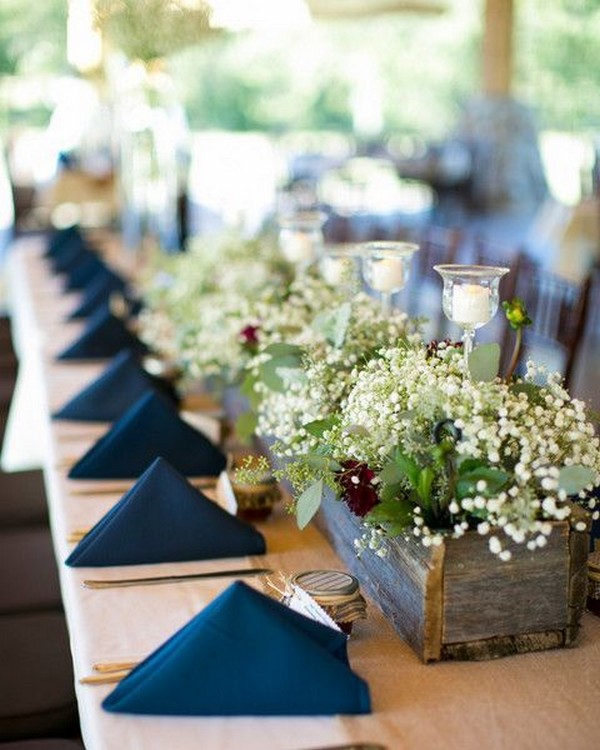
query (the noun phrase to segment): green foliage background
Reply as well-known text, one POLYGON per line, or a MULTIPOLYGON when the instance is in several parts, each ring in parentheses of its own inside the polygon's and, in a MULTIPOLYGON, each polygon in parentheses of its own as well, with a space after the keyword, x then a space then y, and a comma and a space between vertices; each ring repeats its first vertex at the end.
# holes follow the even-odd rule
MULTIPOLYGON (((277 132, 326 129, 350 132, 352 128, 351 97, 357 86, 356 73, 365 58, 381 79, 384 105, 384 128, 387 133, 406 133, 431 138, 442 136, 454 125, 463 102, 480 88, 480 41, 483 0, 448 0, 450 11, 438 17, 399 15, 359 22, 321 23, 295 32, 245 33, 214 39, 174 55, 170 62, 193 128, 256 129, 277 132)), ((534 107, 541 128, 568 131, 597 131, 600 121, 600 0, 515 0, 516 22, 515 96, 534 107)), ((65 52, 67 0, 0 0, 0 76, 66 72, 67 68, 65 52)))

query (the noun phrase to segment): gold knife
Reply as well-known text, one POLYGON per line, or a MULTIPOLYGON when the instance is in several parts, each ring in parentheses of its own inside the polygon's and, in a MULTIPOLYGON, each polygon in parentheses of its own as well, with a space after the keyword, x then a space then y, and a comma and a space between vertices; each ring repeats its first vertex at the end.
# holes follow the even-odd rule
MULTIPOLYGON (((69 492, 79 495, 90 495, 121 494, 131 489, 137 480, 133 479, 129 480, 94 480, 70 479, 69 482, 77 482, 68 486, 69 492), (88 481, 90 484, 83 484, 88 481)), ((208 477, 192 478, 188 477, 188 482, 197 489, 215 489, 217 482, 217 477, 208 477)))
POLYGON ((126 579, 108 579, 104 580, 90 579, 83 580, 83 586, 87 588, 98 589, 103 589, 115 587, 123 587, 145 585, 151 585, 181 582, 214 578, 229 577, 239 577, 265 575, 273 574, 273 570, 268 568, 245 568, 241 569, 222 570, 211 572, 206 572, 178 575, 171 575, 151 577, 145 577, 126 579))
POLYGON ((104 674, 96 674, 83 677, 79 680, 80 684, 94 685, 111 684, 118 682, 125 678, 129 674, 130 670, 122 670, 104 674))

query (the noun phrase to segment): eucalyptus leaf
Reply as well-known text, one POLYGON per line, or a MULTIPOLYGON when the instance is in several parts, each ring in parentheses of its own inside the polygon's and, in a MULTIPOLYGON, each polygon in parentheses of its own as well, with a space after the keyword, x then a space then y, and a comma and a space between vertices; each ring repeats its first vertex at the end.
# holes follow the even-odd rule
POLYGON ((272 359, 261 364, 259 369, 260 379, 262 382, 269 390, 282 393, 285 392, 285 385, 277 370, 277 361, 272 359))
POLYGON ((289 354, 273 357, 260 365, 259 370, 260 378, 267 388, 276 392, 285 392, 285 382, 281 372, 300 367, 301 361, 298 355, 290 353, 289 354))
POLYGON ((574 495, 584 490, 586 486, 593 483, 594 479, 594 473, 590 468, 579 465, 572 465, 570 466, 565 466, 560 469, 558 478, 559 488, 563 490, 569 495, 574 495))
POLYGON ((349 435, 352 435, 366 437, 369 435, 369 431, 365 427, 361 425, 352 424, 344 428, 344 432, 349 435))
POLYGON ((246 412, 240 415, 239 415, 235 423, 235 432, 237 437, 243 442, 248 442, 255 432, 258 420, 257 415, 252 412, 246 412))
POLYGON ((256 409, 260 403, 261 399, 261 395, 255 390, 255 386, 258 381, 258 377, 253 373, 249 371, 244 378, 240 386, 240 393, 245 397, 246 397, 252 409, 256 409))
POLYGON ((524 393, 526 394, 530 403, 537 405, 543 405, 543 398, 541 392, 542 390, 540 385, 527 381, 522 381, 512 384, 509 389, 515 394, 524 393))
POLYGON ((511 478, 507 472, 486 466, 480 466, 469 470, 465 470, 465 463, 459 468, 459 477, 455 487, 456 498, 460 500, 466 497, 471 497, 476 494, 480 494, 485 496, 496 495, 507 485, 511 478), (486 489, 482 492, 478 492, 476 486, 479 481, 486 481, 486 489))
POLYGON ((307 381, 307 376, 305 372, 298 367, 284 367, 278 366, 276 369, 278 374, 284 383, 291 384, 305 384, 307 381))
POLYGON ((316 437, 320 437, 327 431, 333 428, 337 421, 336 417, 331 416, 326 418, 312 421, 303 425, 303 428, 310 434, 316 437))
POLYGON ((323 493, 323 480, 317 480, 302 493, 297 500, 296 507, 297 524, 300 529, 304 529, 312 519, 318 510, 322 501, 323 493))
POLYGON ((273 357, 278 357, 290 355, 300 358, 303 351, 301 347, 291 344, 283 342, 276 343, 273 343, 269 345, 264 349, 265 353, 269 354, 273 357))
POLYGON ((313 321, 312 326, 315 331, 322 334, 335 348, 339 348, 343 345, 351 316, 352 309, 350 302, 345 302, 337 308, 332 311, 324 311, 318 314, 313 321))
POLYGON ((473 350, 469 356, 468 365, 470 375, 473 381, 478 382, 489 382, 495 379, 498 374, 500 359, 500 348, 498 344, 494 342, 478 346, 473 350))

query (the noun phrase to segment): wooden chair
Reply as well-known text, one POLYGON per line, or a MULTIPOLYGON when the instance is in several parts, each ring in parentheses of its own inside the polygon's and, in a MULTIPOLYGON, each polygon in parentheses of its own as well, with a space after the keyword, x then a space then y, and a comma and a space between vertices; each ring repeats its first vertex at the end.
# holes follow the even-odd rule
MULTIPOLYGON (((521 368, 528 357, 540 360, 546 360, 552 369, 557 365, 557 354, 561 361, 559 365, 566 387, 570 388, 577 358, 582 341, 590 306, 590 296, 593 280, 591 273, 580 285, 533 264, 524 254, 520 254, 514 263, 514 295, 522 299, 533 322, 524 330, 524 343, 520 360, 521 368)), ((514 334, 506 324, 503 340, 503 365, 510 356, 514 334)))
POLYGON ((426 338, 443 338, 447 330, 446 319, 442 309, 441 300, 442 283, 439 275, 434 269, 435 265, 455 263, 464 234, 458 229, 431 226, 407 239, 416 242, 421 249, 413 256, 407 298, 407 312, 412 316, 423 316, 429 319, 429 324, 425 329, 426 338))

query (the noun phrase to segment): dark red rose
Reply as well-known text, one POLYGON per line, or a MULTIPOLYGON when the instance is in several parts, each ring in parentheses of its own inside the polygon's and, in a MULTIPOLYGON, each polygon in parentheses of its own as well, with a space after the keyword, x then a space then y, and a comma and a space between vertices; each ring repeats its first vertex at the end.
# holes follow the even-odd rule
POLYGON ((369 468, 367 464, 352 460, 348 460, 342 464, 343 469, 338 474, 338 481, 343 490, 342 498, 354 514, 360 517, 367 515, 380 501, 373 481, 376 475, 374 471, 369 468))
POLYGON ((259 333, 259 326, 248 325, 240 331, 240 337, 242 341, 243 345, 250 347, 256 347, 259 342, 258 331, 259 333))

